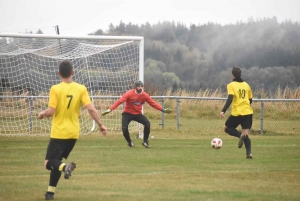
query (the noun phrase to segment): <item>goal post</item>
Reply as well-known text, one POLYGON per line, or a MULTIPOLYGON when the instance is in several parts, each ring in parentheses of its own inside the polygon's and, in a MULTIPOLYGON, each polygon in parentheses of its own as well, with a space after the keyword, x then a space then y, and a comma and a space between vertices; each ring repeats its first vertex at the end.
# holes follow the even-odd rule
MULTIPOLYGON (((74 67, 75 74, 72 80, 86 86, 90 95, 92 102, 100 113, 111 106, 120 96, 133 87, 134 81, 139 80, 144 81, 144 38, 137 36, 74 36, 31 34, 6 34, 0 33, 0 136, 25 135, 50 135, 51 119, 37 120, 37 114, 48 107, 49 91, 51 86, 60 82, 58 74, 58 66, 61 61, 66 59, 70 60, 74 67)), ((103 122, 107 127, 108 131, 117 132, 121 132, 121 115, 123 107, 119 106, 115 111, 101 118, 103 122)), ((94 132, 98 132, 98 128, 95 129, 95 123, 82 106, 80 118, 81 134, 88 134, 94 132)), ((137 123, 130 123, 130 130, 139 133, 141 130, 137 123)))

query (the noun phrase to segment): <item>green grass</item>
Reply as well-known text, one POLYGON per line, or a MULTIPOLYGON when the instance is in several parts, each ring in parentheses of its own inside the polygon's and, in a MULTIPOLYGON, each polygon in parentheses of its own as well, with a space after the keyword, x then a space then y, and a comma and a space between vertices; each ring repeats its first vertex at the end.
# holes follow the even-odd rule
MULTIPOLYGON (((105 139, 99 135, 94 135, 81 136, 67 162, 73 161, 77 163, 77 169, 73 172, 73 176, 68 180, 61 178, 56 190, 55 200, 90 201, 102 200, 107 201, 122 200, 160 200, 165 201, 182 200, 197 201, 202 200, 259 201, 300 200, 300 135, 290 135, 271 136, 263 135, 251 135, 253 153, 254 159, 250 160, 245 158, 245 148, 237 149, 238 140, 222 132, 218 136, 209 133, 193 132, 187 134, 176 130, 167 130, 153 129, 151 133, 155 138, 150 140, 151 149, 145 149, 141 144, 141 140, 131 136, 136 148, 128 148, 125 141, 121 135, 109 134, 105 139), (215 150, 210 147, 210 140, 214 137, 220 137, 223 141, 223 147, 219 150, 215 150)), ((43 166, 46 149, 48 142, 48 137, 0 137, 0 200, 7 201, 26 200, 30 201, 43 200, 43 195, 48 186, 49 172, 43 166)))

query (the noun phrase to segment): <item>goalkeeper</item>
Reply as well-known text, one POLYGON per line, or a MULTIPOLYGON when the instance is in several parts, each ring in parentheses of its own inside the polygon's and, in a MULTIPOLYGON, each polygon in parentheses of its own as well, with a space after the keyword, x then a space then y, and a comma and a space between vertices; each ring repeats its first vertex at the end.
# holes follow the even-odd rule
POLYGON ((169 114, 172 110, 168 108, 163 108, 150 97, 147 93, 143 91, 143 81, 137 81, 133 84, 135 88, 128 91, 108 109, 102 113, 102 117, 103 116, 109 113, 113 110, 117 108, 118 106, 124 102, 126 102, 122 116, 122 129, 123 135, 127 142, 129 147, 135 147, 130 137, 128 128, 129 124, 132 120, 144 125, 144 136, 142 145, 146 148, 150 148, 148 141, 149 136, 150 132, 150 123, 148 119, 142 114, 142 105, 146 102, 151 106, 156 109, 169 114))

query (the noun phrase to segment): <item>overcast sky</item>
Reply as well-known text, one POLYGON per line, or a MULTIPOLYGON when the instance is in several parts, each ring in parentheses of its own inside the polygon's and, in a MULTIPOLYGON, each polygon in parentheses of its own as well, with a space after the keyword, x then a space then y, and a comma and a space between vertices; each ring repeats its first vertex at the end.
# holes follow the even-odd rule
POLYGON ((56 34, 54 26, 58 25, 60 30, 60 35, 81 35, 83 36, 101 29, 106 32, 110 23, 117 25, 122 21, 125 23, 130 23, 141 25, 147 22, 154 24, 164 21, 171 21, 184 23, 188 26, 191 24, 200 25, 209 22, 219 23, 223 25, 232 23, 234 24, 238 21, 247 22, 250 17, 254 19, 276 16, 279 22, 289 20, 296 22, 300 22, 300 0, 158 0, 58 0, 0 0, 0 32, 4 33, 22 33, 31 31, 35 33, 39 28, 46 34, 56 34))

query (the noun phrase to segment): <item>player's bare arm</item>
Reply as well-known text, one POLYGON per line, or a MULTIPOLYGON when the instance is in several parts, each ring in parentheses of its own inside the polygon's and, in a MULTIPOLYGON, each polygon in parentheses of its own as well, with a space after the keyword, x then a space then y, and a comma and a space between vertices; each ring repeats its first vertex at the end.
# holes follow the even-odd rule
POLYGON ((102 123, 99 117, 98 111, 96 109, 93 104, 89 104, 85 106, 85 107, 90 115, 96 122, 98 124, 99 128, 103 135, 104 136, 106 136, 107 132, 106 133, 106 128, 102 123))
POLYGON ((38 116, 39 119, 48 118, 53 116, 56 110, 55 108, 49 107, 47 109, 39 113, 38 116))

